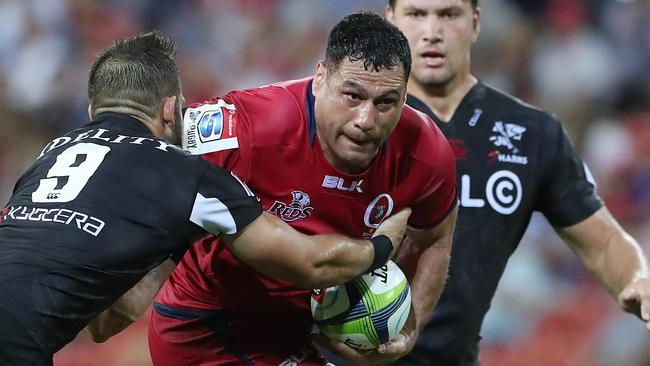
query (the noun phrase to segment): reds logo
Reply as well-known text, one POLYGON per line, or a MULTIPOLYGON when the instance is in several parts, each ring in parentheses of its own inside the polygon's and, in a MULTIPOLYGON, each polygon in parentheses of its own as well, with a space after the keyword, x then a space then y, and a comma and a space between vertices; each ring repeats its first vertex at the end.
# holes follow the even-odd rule
POLYGON ((286 222, 292 222, 297 220, 301 220, 309 218, 314 208, 310 206, 310 199, 308 195, 301 191, 294 191, 291 193, 292 197, 292 202, 288 204, 276 200, 268 211, 274 215, 279 217, 286 222))
POLYGON ((394 205, 393 200, 391 196, 387 194, 381 194, 374 199, 368 206, 365 212, 364 217, 364 222, 366 226, 375 229, 381 224, 385 218, 391 214, 394 205))

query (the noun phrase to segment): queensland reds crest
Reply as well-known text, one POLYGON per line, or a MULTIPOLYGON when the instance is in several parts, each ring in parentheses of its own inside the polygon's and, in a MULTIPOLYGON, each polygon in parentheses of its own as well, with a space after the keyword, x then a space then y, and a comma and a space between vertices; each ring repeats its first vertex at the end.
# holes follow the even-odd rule
POLYGON ((314 208, 310 206, 310 199, 308 195, 301 191, 292 191, 292 200, 290 204, 288 204, 276 200, 268 211, 269 212, 279 217, 286 222, 290 222, 309 218, 314 208))
POLYGON ((366 226, 374 229, 378 227, 384 219, 390 215, 393 209, 394 204, 391 196, 384 193, 376 197, 368 206, 365 212, 364 217, 364 222, 366 226))

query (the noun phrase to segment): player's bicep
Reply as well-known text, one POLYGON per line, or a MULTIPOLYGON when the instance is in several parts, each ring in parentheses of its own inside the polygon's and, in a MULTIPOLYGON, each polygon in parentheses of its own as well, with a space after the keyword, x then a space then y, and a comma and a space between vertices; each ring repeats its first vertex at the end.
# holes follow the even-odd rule
POLYGON ((546 171, 538 208, 554 226, 567 227, 587 219, 603 206, 602 202, 596 192, 596 184, 587 167, 578 155, 569 138, 559 125, 552 138, 556 141, 548 141, 545 145, 558 147, 556 151, 548 157, 545 163, 546 171))

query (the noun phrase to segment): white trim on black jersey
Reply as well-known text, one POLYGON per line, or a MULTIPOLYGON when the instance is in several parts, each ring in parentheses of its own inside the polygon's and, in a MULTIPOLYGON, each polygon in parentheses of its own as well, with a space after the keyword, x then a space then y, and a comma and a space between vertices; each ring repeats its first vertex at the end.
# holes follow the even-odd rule
POLYGON ((212 234, 217 235, 220 233, 233 234, 237 232, 237 226, 235 221, 227 206, 222 203, 218 198, 210 198, 204 197, 201 193, 197 193, 191 213, 190 220, 212 234))

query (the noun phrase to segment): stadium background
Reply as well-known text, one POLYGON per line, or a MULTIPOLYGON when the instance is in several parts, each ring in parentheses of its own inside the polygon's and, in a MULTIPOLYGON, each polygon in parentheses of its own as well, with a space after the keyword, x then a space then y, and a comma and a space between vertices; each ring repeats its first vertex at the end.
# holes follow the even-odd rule
MULTIPOLYGON (((77 0, 0 0, 0 198, 6 202, 16 179, 50 139, 86 120, 86 72, 98 51, 116 38, 155 28, 170 34, 179 44, 179 59, 187 101, 203 100, 235 88, 244 88, 310 74, 323 51, 327 33, 337 19, 358 8, 383 12, 384 0, 220 0, 216 1, 132 0, 91 1, 77 0)), ((624 226, 650 252, 650 1, 583 0, 482 0, 482 31, 473 54, 473 69, 484 81, 558 114, 600 184, 599 193, 624 226)), ((650 365, 650 338, 642 323, 618 310, 614 302, 593 282, 543 219, 537 217, 510 263, 484 325, 482 347, 483 365, 650 365)), ((146 316, 128 330, 100 346, 81 336, 57 355, 55 365, 150 365, 146 342, 146 316)))

